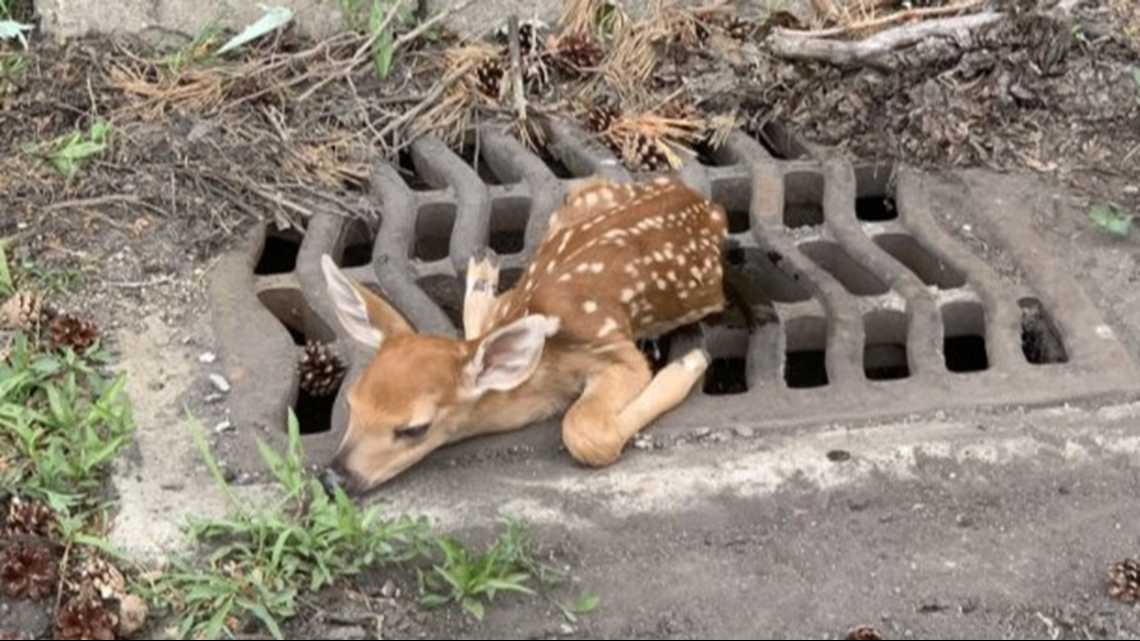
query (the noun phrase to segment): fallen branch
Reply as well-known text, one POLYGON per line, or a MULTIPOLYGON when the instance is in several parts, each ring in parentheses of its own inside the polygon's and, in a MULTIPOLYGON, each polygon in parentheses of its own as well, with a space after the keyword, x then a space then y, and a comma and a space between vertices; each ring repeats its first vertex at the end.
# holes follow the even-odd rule
POLYGON ((386 126, 379 132, 378 137, 381 142, 395 131, 413 120, 433 105, 452 85, 461 80, 471 69, 474 63, 466 63, 461 65, 438 82, 422 101, 386 126))
POLYGON ((787 59, 825 62, 838 66, 856 65, 910 46, 931 38, 960 38, 969 32, 992 24, 1002 19, 1005 15, 995 11, 924 22, 887 30, 861 41, 840 41, 823 38, 805 38, 798 36, 789 37, 782 33, 775 33, 770 40, 772 53, 787 59))
POLYGON ((804 30, 778 29, 777 33, 781 36, 807 38, 827 38, 880 27, 898 22, 903 22, 913 18, 924 18, 945 16, 982 5, 985 0, 967 0, 963 2, 943 7, 924 8, 903 10, 883 17, 871 19, 825 30, 804 30))

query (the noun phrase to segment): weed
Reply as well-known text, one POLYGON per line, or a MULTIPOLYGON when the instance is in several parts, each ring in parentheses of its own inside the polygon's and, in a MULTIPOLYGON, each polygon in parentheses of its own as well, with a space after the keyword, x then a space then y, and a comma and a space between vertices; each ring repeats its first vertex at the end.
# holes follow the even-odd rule
POLYGON ((0 296, 6 297, 12 295, 15 290, 14 281, 9 266, 6 251, 3 245, 0 245, 0 296))
POLYGON ((25 152, 44 158, 66 177, 71 178, 77 173, 80 163, 103 152, 106 147, 106 141, 110 131, 110 126, 106 121, 96 120, 85 134, 81 132, 72 132, 47 143, 24 145, 25 152))
POLYGON ((15 52, 10 53, 0 53, 0 95, 4 95, 8 91, 8 87, 16 82, 18 78, 28 67, 28 59, 23 53, 15 52))
POLYGON ((304 590, 314 591, 331 583, 337 576, 351 576, 376 563, 405 561, 420 556, 427 528, 424 521, 405 518, 383 521, 375 509, 360 511, 342 492, 330 500, 316 479, 307 477, 302 468, 297 418, 290 413, 287 451, 282 455, 261 444, 261 454, 283 494, 275 503, 259 510, 248 510, 232 495, 199 429, 196 433, 198 447, 235 510, 235 515, 224 519, 191 521, 187 534, 211 549, 202 568, 180 559, 173 563, 173 570, 161 578, 151 591, 155 601, 171 604, 179 619, 179 637, 215 638, 232 635, 239 627, 253 620, 261 621, 275 638, 283 638, 280 623, 295 614, 297 596, 304 590))
POLYGON ((1126 213, 1115 203, 1109 203, 1105 205, 1099 205, 1092 208, 1088 214, 1091 221, 1103 231, 1119 238, 1127 238, 1131 233, 1134 216, 1126 213))
POLYGON ((208 23, 197 32, 191 41, 182 47, 165 57, 164 62, 172 74, 177 74, 185 65, 198 63, 214 57, 223 28, 218 18, 208 23))
POLYGON ((27 335, 16 334, 9 357, 0 367, 0 450, 2 458, 16 461, 0 469, 0 487, 4 492, 43 499, 58 510, 65 512, 78 508, 90 508, 94 497, 100 493, 105 471, 112 458, 127 442, 133 430, 131 410, 121 395, 125 381, 122 375, 110 379, 99 370, 105 359, 98 347, 82 355, 70 349, 57 353, 36 354, 27 335))
MULTIPOLYGON (((385 520, 376 508, 361 510, 340 491, 330 499, 317 480, 304 473, 297 417, 290 412, 286 450, 282 454, 260 443, 260 453, 282 494, 271 505, 255 510, 246 509, 230 490, 199 429, 195 431, 197 444, 210 470, 235 510, 229 518, 191 521, 187 533, 203 546, 204 558, 196 564, 184 559, 173 560, 171 570, 144 589, 154 603, 169 606, 177 617, 178 638, 229 638, 249 622, 261 622, 274 638, 283 638, 282 623, 296 614, 300 595, 325 587, 339 577, 354 576, 371 567, 415 563, 431 559, 435 550, 444 556, 429 572, 421 572, 425 605, 438 606, 454 601, 481 619, 485 605, 501 591, 537 592, 525 584, 533 579, 541 585, 550 584, 551 572, 535 560, 530 539, 518 521, 509 521, 506 533, 486 552, 475 556, 458 542, 431 534, 426 519, 403 516, 385 520)), ((597 603, 581 599, 567 613, 591 609, 597 603)))
POLYGON ((13 0, 0 0, 0 20, 8 20, 12 18, 12 8, 11 4, 13 0))
POLYGON ((340 4, 346 23, 351 30, 365 32, 372 40, 371 55, 374 72, 379 79, 386 79, 390 73, 395 51, 394 28, 396 24, 407 24, 414 20, 412 6, 405 0, 340 0, 340 4), (394 9, 396 13, 392 20, 387 19, 394 9))

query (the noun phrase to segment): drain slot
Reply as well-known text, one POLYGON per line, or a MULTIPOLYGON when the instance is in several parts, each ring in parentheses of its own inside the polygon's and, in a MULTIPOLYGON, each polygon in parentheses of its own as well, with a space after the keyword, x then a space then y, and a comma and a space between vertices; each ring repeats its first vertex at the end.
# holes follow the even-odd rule
POLYGON ((433 203, 421 206, 416 219, 415 239, 413 251, 413 257, 422 261, 439 261, 447 258, 450 251, 450 240, 456 223, 457 213, 457 208, 454 204, 446 203, 433 203))
POLYGON ((417 279, 417 286, 444 312, 451 321, 454 327, 459 328, 463 327, 463 308, 465 293, 465 282, 455 277, 444 275, 431 275, 417 279))
POLYGON ((856 200, 855 207, 857 219, 866 222, 887 222, 899 219, 899 213, 893 196, 890 192, 890 184, 893 177, 893 169, 890 165, 884 166, 871 165, 856 168, 856 200))
POLYGON ((1061 364, 1068 362, 1069 358, 1061 336, 1051 318, 1038 299, 1029 297, 1018 301, 1022 311, 1022 349, 1027 360, 1033 365, 1061 364))
POLYGON ((786 348, 784 372, 785 385, 793 389, 807 389, 827 386, 830 382, 826 365, 827 319, 820 317, 807 317, 788 320, 786 324, 786 348))
POLYGON ((271 226, 267 231, 261 253, 254 271, 255 275, 270 275, 288 273, 295 270, 303 238, 302 234, 295 229, 279 230, 271 226))
POLYGON ((368 233, 367 225, 358 221, 354 223, 348 238, 350 238, 343 251, 340 264, 344 268, 352 268, 365 266, 371 263, 373 248, 373 243, 368 233))
POLYGON ((878 296, 886 294, 889 290, 886 284, 866 268, 853 259, 840 245, 830 241, 811 241, 800 246, 800 250, 810 259, 835 278, 851 294, 857 296, 878 296))
POLYGON ((965 277, 957 270, 936 257, 911 236, 904 234, 882 234, 874 237, 874 243, 913 273, 926 285, 937 287, 944 290, 960 288, 966 284, 965 277))
POLYGON ((399 153, 397 169, 400 176, 408 187, 414 191, 423 192, 436 190, 435 188, 425 180, 416 167, 410 150, 404 149, 399 153))
POLYGON ((294 287, 268 287, 260 290, 257 294, 258 299, 265 308, 288 330, 296 345, 304 346, 309 339, 327 342, 335 340, 335 333, 316 316, 308 305, 301 290, 294 287))
POLYGON ((530 215, 531 201, 528 197, 510 197, 495 200, 492 205, 489 234, 489 245, 497 253, 501 255, 517 254, 525 248, 525 232, 530 215))
POLYGON ((818 227, 824 224, 824 212, 822 204, 824 189, 824 179, 821 173, 800 171, 786 173, 784 181, 785 195, 784 218, 784 226, 791 228, 818 227))
POLYGON ((750 248, 732 247, 725 252, 727 267, 724 273, 726 287, 735 289, 749 301, 762 302, 765 298, 780 303, 799 303, 811 300, 812 295, 780 266, 785 260, 779 253, 750 248), (747 295, 755 292, 755 296, 747 295))
POLYGON ((494 186, 518 184, 522 180, 522 176, 517 171, 511 172, 503 172, 501 167, 492 165, 485 156, 480 153, 475 145, 467 145, 461 149, 459 155, 477 174, 484 184, 494 186))
POLYGON ((300 434, 316 434, 330 432, 332 425, 332 418, 336 397, 336 392, 326 396, 314 396, 300 389, 296 402, 293 406, 293 410, 297 418, 300 434))
POLYGON ((942 316, 944 331, 944 344, 943 349, 946 367, 950 372, 963 373, 985 371, 990 367, 985 336, 985 311, 980 303, 972 302, 950 303, 942 308, 942 316))
POLYGON ((742 394, 748 391, 747 370, 747 355, 749 336, 748 331, 715 328, 709 337, 707 347, 712 358, 710 365, 704 376, 702 387, 704 394, 712 396, 718 396, 742 394))
POLYGON ((864 351, 864 372, 867 379, 877 381, 904 379, 910 377, 910 371, 907 346, 907 335, 908 323, 906 314, 894 311, 881 311, 868 314, 865 318, 864 325, 865 344, 864 351))

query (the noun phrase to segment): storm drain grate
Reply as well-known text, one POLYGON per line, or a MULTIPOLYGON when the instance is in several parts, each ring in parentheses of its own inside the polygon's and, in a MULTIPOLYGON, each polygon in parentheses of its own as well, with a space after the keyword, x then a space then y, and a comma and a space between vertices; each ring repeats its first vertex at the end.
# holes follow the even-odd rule
MULTIPOLYGON (((833 160, 777 158, 756 140, 738 132, 722 148, 683 167, 684 180, 727 208, 735 247, 726 255, 726 269, 756 321, 745 324, 741 310, 642 346, 655 367, 702 342, 715 359, 704 381, 687 401, 653 426, 656 433, 713 427, 777 428, 807 423, 854 421, 945 409, 1061 402, 1139 389, 1132 362, 1088 298, 1033 233, 1019 203, 1003 201, 1000 194, 961 193, 948 199, 934 177, 908 168, 833 160)), ((597 174, 628 182, 633 179, 608 152, 592 145, 583 133, 558 122, 550 127, 549 159, 540 158, 503 133, 484 131, 469 151, 455 155, 436 139, 419 140, 397 166, 377 163, 370 181, 380 219, 370 224, 334 215, 316 215, 303 235, 262 231, 245 251, 226 258, 212 287, 221 348, 232 383, 231 411, 236 424, 259 436, 279 434, 287 406, 296 408, 307 431, 307 453, 317 462, 334 452, 343 431, 343 403, 300 396, 293 367, 305 339, 332 342, 351 363, 350 379, 365 365, 365 354, 353 354, 340 332, 324 289, 318 257, 329 252, 354 276, 382 293, 422 331, 459 335, 467 258, 488 244, 501 256, 503 287, 509 287, 524 267, 571 182, 597 174)), ((517 444, 517 437, 503 437, 489 442, 517 444)), ((784 141, 784 149, 805 149, 784 141)))

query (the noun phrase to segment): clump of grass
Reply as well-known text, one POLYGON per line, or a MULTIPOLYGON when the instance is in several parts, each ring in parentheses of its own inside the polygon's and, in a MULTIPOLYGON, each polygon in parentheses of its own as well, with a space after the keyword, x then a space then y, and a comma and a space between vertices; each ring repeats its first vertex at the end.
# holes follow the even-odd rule
MULTIPOLYGON (((290 412, 286 450, 281 454, 262 444, 259 450, 282 495, 259 509, 248 509, 232 495, 200 432, 196 432, 198 445, 216 479, 234 506, 234 515, 221 519, 193 520, 187 531, 201 546, 201 559, 176 559, 165 573, 145 588, 156 606, 168 606, 177 621, 178 638, 228 638, 249 624, 259 622, 275 638, 284 639, 283 623, 297 614, 298 600, 304 593, 317 591, 339 578, 355 576, 368 569, 433 562, 433 569, 423 574, 424 605, 439 606, 454 601, 474 616, 482 617, 487 604, 501 591, 537 593, 524 585, 532 580, 547 586, 552 572, 537 562, 520 523, 512 523, 506 534, 485 553, 473 554, 459 542, 433 534, 425 518, 402 516, 385 519, 377 508, 360 509, 341 492, 330 498, 317 480, 304 473, 297 417, 290 412), (433 561, 435 550, 443 553, 441 561, 433 561)), ((588 598, 563 609, 570 617, 592 605, 588 598)))
POLYGON ((106 149, 107 139, 110 133, 110 124, 103 120, 95 120, 86 132, 75 131, 44 143, 31 143, 24 146, 25 152, 43 158, 67 178, 72 178, 78 171, 81 164, 90 158, 99 155, 106 149))

